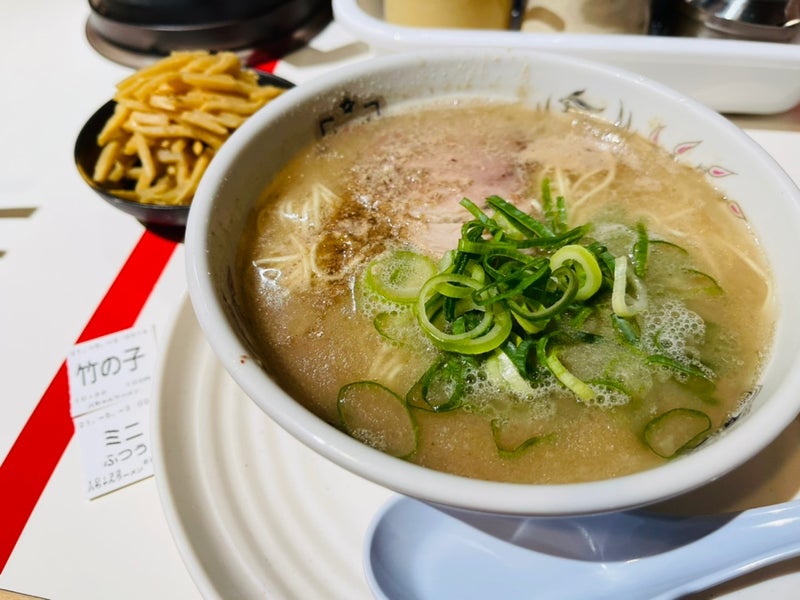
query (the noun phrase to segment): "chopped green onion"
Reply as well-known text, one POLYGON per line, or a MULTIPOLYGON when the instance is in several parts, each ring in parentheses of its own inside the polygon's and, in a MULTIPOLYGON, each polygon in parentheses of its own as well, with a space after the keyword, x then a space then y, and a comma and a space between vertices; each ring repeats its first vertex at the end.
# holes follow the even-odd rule
POLYGON ((612 324, 615 330, 621 337, 624 341, 634 346, 638 346, 640 341, 640 333, 638 325, 636 322, 622 317, 612 312, 611 317, 612 324))
MULTIPOLYGON (((695 401, 714 402, 714 372, 695 359, 677 359, 659 345, 657 334, 647 356, 644 351, 638 316, 649 307, 644 281, 649 269, 657 269, 667 250, 679 261, 666 272, 674 279, 666 286, 704 293, 722 293, 719 284, 709 275, 692 269, 675 252, 688 253, 681 247, 662 240, 651 240, 645 224, 639 223, 630 253, 615 258, 604 244, 590 238, 590 223, 569 229, 564 197, 553 198, 548 179, 542 185, 543 223, 496 195, 486 199, 489 213, 466 197, 460 203, 474 218, 462 225, 458 247, 444 254, 437 267, 425 256, 403 249, 388 252, 369 262, 363 281, 368 288, 397 304, 372 319, 377 332, 392 342, 409 343, 415 336, 402 334, 407 322, 416 323, 439 353, 403 398, 374 381, 360 381, 341 388, 337 405, 343 428, 355 437, 398 456, 416 451, 416 430, 410 409, 441 413, 465 408, 471 382, 485 379, 502 394, 530 399, 535 397, 535 385, 551 376, 585 404, 604 392, 625 395, 630 401, 643 402, 655 368, 665 367, 695 401), (570 371, 558 356, 564 348, 595 343, 615 344, 610 362, 593 366, 586 382, 570 371), (400 431, 395 435, 377 418, 384 412, 400 431)), ((660 456, 670 457, 701 442, 710 428, 710 418, 698 410, 678 408, 653 418, 644 429, 645 442, 660 456)), ((492 421, 492 434, 501 457, 514 457, 552 434, 531 436, 530 428, 500 420, 492 421)))
POLYGON ((646 361, 651 364, 657 364, 674 370, 683 374, 707 380, 712 382, 712 378, 707 371, 693 365, 683 362, 677 360, 661 354, 648 355, 646 361))
POLYGON ((428 257, 406 250, 397 250, 379 256, 372 260, 367 267, 365 281, 368 287, 387 299, 400 303, 413 303, 417 298, 420 289, 425 282, 436 273, 436 266, 428 257))
POLYGON ((498 388, 507 390, 519 397, 524 398, 533 395, 533 389, 530 384, 520 373, 517 367, 508 355, 503 351, 498 349, 492 353, 490 357, 485 360, 485 370, 490 382, 493 382, 498 388))
POLYGON ((719 295, 723 293, 723 289, 714 277, 696 269, 687 269, 684 270, 690 280, 687 285, 696 293, 703 293, 711 295, 719 295))
POLYGON ((612 292, 612 308, 615 313, 622 317, 631 317, 643 311, 647 305, 647 295, 644 286, 641 282, 633 273, 629 273, 628 266, 628 260, 626 256, 622 256, 615 259, 614 284, 612 292), (629 305, 628 301, 628 286, 629 282, 633 286, 634 299, 629 305))
POLYGON ((557 248, 563 245, 576 242, 586 235, 591 228, 587 225, 582 225, 559 234, 555 234, 545 237, 530 237, 518 242, 518 247, 523 248, 557 248))
POLYGON ((582 305, 577 311, 569 320, 569 326, 576 328, 581 327, 591 315, 595 313, 595 307, 587 305, 582 305))
POLYGON ((593 253, 583 246, 575 244, 561 246, 550 258, 550 267, 554 271, 563 265, 575 264, 580 267, 577 273, 580 284, 574 299, 580 301, 586 300, 595 294, 600 288, 602 284, 602 275, 599 264, 593 253))
POLYGON ((649 244, 655 248, 662 248, 675 250, 682 254, 687 255, 688 251, 681 246, 670 241, 664 240, 650 239, 649 244))
POLYGON ((398 314, 384 311, 377 314, 373 320, 373 325, 380 335, 392 341, 399 341, 400 332, 401 330, 396 326, 397 322, 398 314))
POLYGON ((633 246, 632 256, 633 256, 634 273, 641 279, 645 277, 647 271, 649 256, 649 240, 647 230, 642 222, 637 225, 637 238, 633 246))
POLYGON ((613 287, 615 267, 615 259, 605 246, 597 242, 593 242, 586 247, 595 255, 595 256, 603 274, 603 279, 608 287, 613 287))
POLYGON ((402 398, 381 384, 374 381, 357 381, 344 386, 338 391, 337 408, 342 425, 347 433, 362 442, 394 456, 407 457, 415 451, 417 446, 417 435, 416 428, 406 404, 402 398))
POLYGON ((552 196, 549 179, 544 179, 542 183, 542 188, 541 192, 542 198, 542 204, 547 222, 552 230, 557 233, 563 232, 568 228, 565 200, 563 196, 558 196, 554 202, 552 196))
POLYGON ((418 299, 428 294, 436 293, 450 298, 459 299, 471 297, 476 290, 480 289, 482 283, 476 279, 467 275, 452 273, 442 273, 434 276, 427 280, 420 290, 418 299))
POLYGON ((536 339, 532 337, 527 337, 514 340, 510 339, 503 345, 502 349, 513 363, 522 376, 527 377, 529 373, 529 363, 528 359, 531 348, 535 347, 536 339))
POLYGON ((503 441, 503 428, 500 419, 493 419, 490 425, 491 427, 493 440, 500 456, 505 459, 513 459, 518 457, 535 445, 553 438, 553 434, 533 436, 526 438, 521 442, 511 447, 503 441))
POLYGON ((536 264, 532 261, 530 269, 523 267, 483 287, 474 294, 476 301, 485 306, 498 301, 522 296, 527 289, 537 282, 543 279, 550 271, 547 263, 536 264), (510 286, 506 287, 510 282, 510 286))
POLYGON ((498 196, 491 196, 487 199, 487 203, 500 213, 520 232, 538 237, 552 237, 553 233, 549 228, 502 198, 498 196))
POLYGON ((466 298, 481 287, 481 283, 468 277, 451 273, 436 275, 422 286, 416 306, 416 313, 419 324, 435 345, 443 350, 465 354, 479 354, 491 351, 500 346, 510 334, 512 327, 512 321, 509 311, 500 304, 494 304, 481 311, 482 317, 475 326, 461 333, 452 333, 433 323, 428 305, 429 301, 437 295, 444 296, 451 299, 466 298))
POLYGON ((647 445, 658 455, 664 458, 671 458, 684 451, 695 447, 704 440, 711 428, 712 422, 708 415, 700 411, 687 408, 675 408, 659 415, 648 423, 644 430, 644 438, 647 445))
POLYGON ((525 296, 507 300, 507 304, 511 312, 532 322, 547 320, 565 311, 573 302, 578 289, 577 275, 570 269, 563 267, 552 274, 556 278, 562 291, 561 295, 556 297, 552 304, 546 306, 525 296))
POLYGON ((547 351, 547 344, 549 340, 549 336, 545 336, 540 339, 537 345, 537 358, 541 364, 547 368, 559 381, 579 398, 585 402, 594 398, 595 393, 590 386, 578 378, 573 374, 563 365, 554 351, 547 351))
POLYGON ((470 254, 480 255, 492 253, 495 254, 499 251, 504 250, 513 251, 519 246, 511 242, 495 242, 487 243, 482 240, 475 241, 463 238, 458 241, 458 251, 470 254))
MULTIPOLYGON (((523 330, 526 333, 532 335, 540 332, 544 330, 550 319, 537 320, 528 318, 524 316, 517 310, 516 311, 512 305, 511 307, 511 313, 514 320, 523 330)), ((514 306, 519 306, 518 304, 514 303, 514 306)))
POLYGON ((555 231, 560 232, 566 230, 568 226, 566 206, 566 199, 560 195, 556 199, 556 212, 557 216, 556 218, 555 231))
POLYGON ((456 355, 443 355, 439 360, 435 361, 409 391, 406 396, 407 404, 415 408, 438 413, 451 411, 460 407, 466 388, 466 370, 474 367, 466 358, 456 355))
POLYGON ((485 226, 493 224, 493 220, 487 215, 472 201, 465 197, 459 203, 470 212, 475 218, 478 221, 485 226))
POLYGON ((410 333, 410 326, 414 323, 415 319, 412 311, 407 309, 395 311, 383 311, 377 314, 373 320, 373 325, 378 333, 383 337, 391 342, 399 344, 406 343, 413 338, 413 333, 410 333))
POLYGON ((588 401, 595 397, 595 393, 591 387, 573 374, 562 364, 554 350, 547 353, 547 360, 546 364, 548 368, 564 386, 571 390, 577 397, 584 401, 588 401))
POLYGON ((608 388, 624 395, 631 399, 633 396, 632 392, 626 388, 623 384, 618 381, 614 379, 604 378, 599 378, 601 379, 596 379, 589 382, 593 385, 608 388))

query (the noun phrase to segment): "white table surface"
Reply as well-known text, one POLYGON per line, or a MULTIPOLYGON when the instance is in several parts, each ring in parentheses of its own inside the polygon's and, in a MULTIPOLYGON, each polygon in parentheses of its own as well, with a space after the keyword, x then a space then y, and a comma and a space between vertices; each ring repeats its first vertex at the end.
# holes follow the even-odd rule
MULTIPOLYGON (((141 224, 99 200, 80 179, 71 160, 75 137, 84 120, 113 93, 114 84, 132 71, 99 55, 88 43, 83 30, 90 9, 86 0, 4 2, 0 8, 0 209, 27 207, 36 209, 28 218, 0 218, 0 362, 0 462, 7 455, 46 388, 142 234, 141 224)), ((0 589, 60 600, 147 598, 191 599, 200 597, 175 547, 160 504, 153 477, 90 502, 84 495, 80 454, 72 438, 0 575, 0 589)), ((356 43, 333 22, 312 45, 282 59, 276 72, 298 83, 350 61, 368 58, 372 53, 362 44, 356 43)), ((800 182, 800 107, 781 115, 735 119, 800 182)), ((141 313, 137 324, 154 325, 157 336, 166 331, 185 294, 183 247, 178 247, 141 313)), ((5 498, 15 494, 14 486, 0 490, 0 512, 5 498)))

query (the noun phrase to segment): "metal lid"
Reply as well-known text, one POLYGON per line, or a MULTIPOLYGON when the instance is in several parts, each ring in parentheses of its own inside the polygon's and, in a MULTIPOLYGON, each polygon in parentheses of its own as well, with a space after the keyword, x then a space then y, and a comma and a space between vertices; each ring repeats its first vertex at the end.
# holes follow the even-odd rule
POLYGON ((283 54, 308 41, 308 37, 317 33, 332 19, 330 0, 274 0, 223 2, 210 3, 193 0, 90 0, 92 11, 87 21, 87 37, 94 48, 111 59, 126 64, 139 61, 139 57, 168 55, 173 50, 199 49, 235 51, 253 47, 268 48, 275 54, 283 54), (119 59, 119 55, 130 54, 132 58, 119 59))

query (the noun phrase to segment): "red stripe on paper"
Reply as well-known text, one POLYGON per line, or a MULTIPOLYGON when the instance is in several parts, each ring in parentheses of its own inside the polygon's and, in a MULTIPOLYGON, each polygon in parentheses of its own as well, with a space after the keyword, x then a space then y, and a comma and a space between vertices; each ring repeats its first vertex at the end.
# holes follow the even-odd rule
MULTIPOLYGON (((0 511, 0 572, 2 572, 32 512, 74 433, 74 426, 71 418, 67 369, 64 361, 59 369, 0 467, 0 492, 3 498, 3 507, 0 511)), ((146 230, 142 236, 78 339, 82 342, 132 327, 178 244, 146 230)))

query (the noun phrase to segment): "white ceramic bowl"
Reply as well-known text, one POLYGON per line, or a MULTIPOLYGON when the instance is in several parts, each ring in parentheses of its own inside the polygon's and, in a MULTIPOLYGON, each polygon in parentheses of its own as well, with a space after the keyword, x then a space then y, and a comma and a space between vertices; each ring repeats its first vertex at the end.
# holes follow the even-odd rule
POLYGON ((186 233, 189 294, 203 332, 228 372, 258 406, 301 442, 348 470, 401 493, 433 503, 474 510, 512 514, 563 515, 617 510, 660 501, 703 485, 732 470, 769 444, 800 410, 800 321, 791 314, 800 303, 800 284, 795 261, 800 222, 800 192, 777 164, 754 142, 726 119, 678 93, 635 75, 558 56, 519 51, 457 49, 393 55, 345 67, 301 85, 267 105, 232 136, 212 162, 195 197, 186 233), (761 388, 746 414, 725 432, 696 451, 654 469, 610 480, 562 485, 521 485, 475 480, 434 471, 392 457, 368 447, 327 424, 292 399, 254 361, 241 329, 234 286, 234 257, 245 222, 258 195, 287 158, 313 139, 346 97, 362 102, 379 97, 388 105, 406 100, 458 93, 513 97, 562 111, 559 100, 584 89, 583 99, 604 109, 603 116, 612 121, 621 120, 674 153, 678 159, 705 169, 714 184, 737 202, 760 239, 775 273, 780 314, 774 349, 760 381, 761 388))

